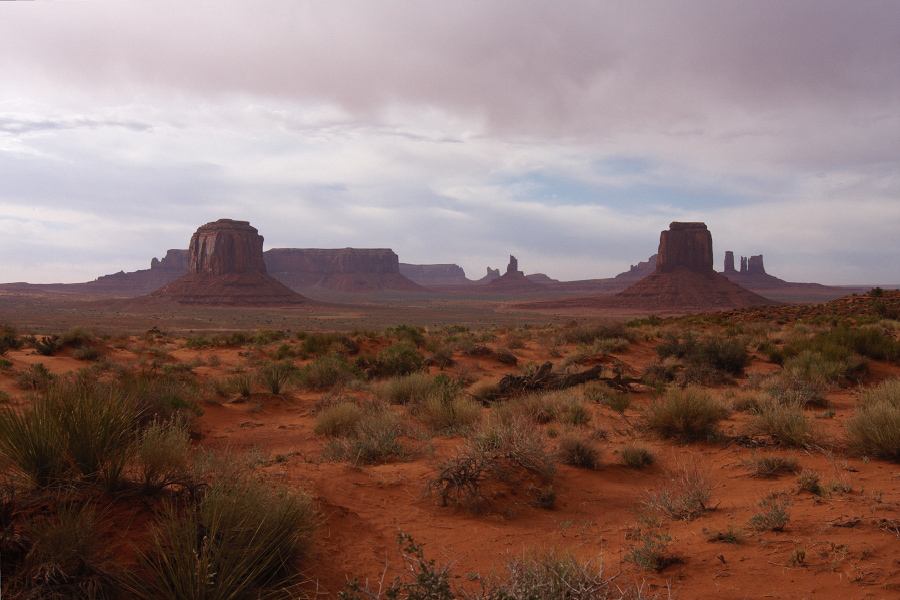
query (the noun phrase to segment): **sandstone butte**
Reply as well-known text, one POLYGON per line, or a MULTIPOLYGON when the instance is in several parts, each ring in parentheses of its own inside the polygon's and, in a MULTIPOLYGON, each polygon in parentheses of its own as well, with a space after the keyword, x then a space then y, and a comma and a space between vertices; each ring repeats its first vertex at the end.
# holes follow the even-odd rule
POLYGON ((188 252, 188 273, 148 295, 136 300, 149 302, 172 301, 182 304, 216 306, 289 306, 307 303, 307 299, 267 274, 266 264, 263 258, 263 238, 249 222, 226 219, 221 219, 201 226, 192 236, 188 252))
POLYGON ((656 268, 653 272, 621 292, 611 296, 596 296, 520 304, 515 308, 530 309, 557 309, 590 308, 655 310, 715 310, 779 304, 737 285, 713 269, 712 236, 704 223, 694 222, 672 222, 668 230, 661 232, 656 268))

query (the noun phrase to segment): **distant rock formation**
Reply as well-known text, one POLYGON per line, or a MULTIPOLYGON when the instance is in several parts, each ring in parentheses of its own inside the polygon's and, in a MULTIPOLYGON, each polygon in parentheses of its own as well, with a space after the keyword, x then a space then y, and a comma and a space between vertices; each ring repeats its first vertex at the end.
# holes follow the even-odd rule
POLYGON ((757 255, 746 258, 742 256, 741 259, 741 274, 750 275, 764 275, 766 274, 763 262, 763 255, 757 255))
POLYGON ((375 292, 384 290, 427 291, 401 273, 398 256, 390 249, 358 249, 354 248, 332 249, 309 249, 281 248, 265 251, 264 257, 269 273, 284 284, 299 290, 314 286, 332 291, 349 292, 375 292))
POLYGON ((142 299, 149 301, 174 301, 181 304, 217 306, 286 306, 302 304, 309 301, 267 274, 262 249, 264 239, 249 222, 222 219, 202 226, 192 236, 189 249, 188 273, 142 299))
POLYGON ((515 256, 510 255, 506 271, 502 276, 494 279, 487 284, 486 289, 491 292, 523 292, 542 291, 547 288, 545 285, 531 280, 525 276, 523 272, 518 269, 518 261, 515 256))
POLYGON ((400 273, 415 283, 422 285, 466 285, 472 282, 466 277, 465 272, 461 267, 455 264, 425 264, 421 265, 417 264, 399 263, 399 267, 400 273))
POLYGON ((615 279, 620 280, 637 280, 647 276, 655 271, 657 266, 658 254, 654 254, 646 261, 639 262, 637 265, 631 265, 629 271, 623 272, 615 276, 615 279))
POLYGON ((669 230, 661 232, 656 271, 662 273, 672 272, 679 268, 687 269, 699 273, 712 273, 713 269, 712 237, 705 224, 696 222, 671 222, 669 230))
POLYGON ((527 279, 533 282, 543 284, 555 284, 560 283, 560 280, 554 279, 543 273, 535 273, 526 275, 527 279))
POLYGON ((578 298, 523 304, 516 307, 526 309, 611 309, 650 312, 666 312, 679 313, 778 304, 743 288, 713 270, 712 237, 704 223, 690 223, 672 222, 668 230, 661 232, 656 268, 654 272, 613 296, 578 298))
POLYGON ((262 255, 263 238, 254 227, 250 226, 249 222, 221 219, 202 226, 192 235, 189 248, 189 273, 197 275, 215 275, 254 273, 266 274, 266 265, 262 255))
POLYGON ((189 259, 190 255, 189 250, 184 249, 170 249, 161 260, 154 257, 151 261, 151 269, 175 270, 180 271, 184 274, 188 271, 189 265, 189 259))
POLYGON ((492 269, 489 265, 486 269, 486 275, 480 279, 475 281, 474 283, 479 284, 487 284, 497 279, 501 276, 499 269, 492 269))
POLYGON ((725 257, 723 274, 728 275, 737 273, 735 268, 734 253, 731 251, 725 251, 725 257))

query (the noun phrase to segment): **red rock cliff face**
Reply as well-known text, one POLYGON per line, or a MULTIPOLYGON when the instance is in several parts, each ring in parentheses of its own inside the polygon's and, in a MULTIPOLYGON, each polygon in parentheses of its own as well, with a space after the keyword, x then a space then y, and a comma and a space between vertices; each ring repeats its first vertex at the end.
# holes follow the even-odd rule
POLYGON ((713 273, 712 237, 705 224, 697 222, 671 222, 669 230, 661 232, 657 263, 657 272, 671 272, 680 267, 699 273, 713 273))
POLYGON ((264 253, 265 263, 271 273, 296 271, 321 274, 356 273, 379 274, 400 274, 398 255, 390 249, 356 249, 352 248, 336 249, 305 249, 283 248, 269 250, 264 253))
POLYGON ((189 267, 190 254, 189 250, 175 249, 169 249, 163 259, 153 258, 151 262, 151 269, 167 269, 183 271, 186 273, 189 267))
POLYGON ((221 219, 202 226, 192 236, 189 248, 189 274, 219 275, 253 273, 266 273, 266 265, 263 258, 263 238, 254 227, 250 226, 249 222, 221 219))

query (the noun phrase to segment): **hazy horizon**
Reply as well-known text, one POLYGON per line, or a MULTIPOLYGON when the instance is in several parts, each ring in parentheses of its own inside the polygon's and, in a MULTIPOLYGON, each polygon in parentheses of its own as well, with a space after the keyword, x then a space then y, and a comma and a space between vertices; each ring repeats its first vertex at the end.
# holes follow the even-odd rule
POLYGON ((392 248, 406 264, 460 264, 472 280, 516 255, 523 271, 569 280, 611 277, 655 253, 660 233, 673 221, 704 221, 712 232, 716 270, 721 271, 726 249, 737 257, 764 254, 767 272, 789 281, 868 285, 900 283, 895 246, 900 216, 900 3, 819 1, 732 3, 697 1, 632 3, 458 2, 442 6, 409 2, 268 2, 262 5, 230 1, 189 3, 84 2, 0 3, 0 282, 86 282, 105 274, 143 269, 171 248, 185 248, 197 227, 223 217, 249 221, 265 238, 265 248, 392 248))

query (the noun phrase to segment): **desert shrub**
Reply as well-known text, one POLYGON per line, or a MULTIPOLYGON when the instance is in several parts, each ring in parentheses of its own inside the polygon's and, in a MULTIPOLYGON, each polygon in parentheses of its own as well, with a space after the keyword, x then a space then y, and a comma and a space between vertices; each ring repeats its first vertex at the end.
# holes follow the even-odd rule
POLYGON ((154 494, 171 484, 184 483, 189 476, 191 460, 190 431, 186 424, 178 421, 172 422, 154 422, 142 429, 135 439, 131 451, 131 472, 144 494, 154 494))
POLYGON ((453 432, 461 431, 477 423, 481 419, 482 406, 472 399, 453 390, 436 390, 428 395, 415 414, 420 422, 431 430, 453 432))
POLYGON ((660 573, 670 565, 678 563, 682 560, 668 552, 668 546, 671 541, 669 533, 653 532, 642 532, 631 539, 638 539, 640 544, 629 548, 625 555, 624 560, 630 562, 647 571, 660 573))
POLYGON ((800 447, 807 447, 816 441, 817 435, 811 423, 804 416, 800 408, 795 406, 786 406, 771 401, 761 403, 758 412, 748 422, 747 429, 748 435, 761 435, 771 437, 773 441, 785 446, 800 447))
POLYGON ((697 387, 688 387, 683 390, 669 389, 664 396, 651 404, 646 413, 648 427, 662 436, 682 441, 700 440, 710 438, 717 433, 717 424, 727 416, 727 412, 707 390, 697 387))
POLYGON ((251 395, 254 382, 254 376, 247 374, 238 374, 230 377, 227 382, 227 386, 242 398, 247 398, 251 395))
POLYGON ((288 360, 283 361, 268 363, 261 368, 258 373, 258 378, 265 388, 271 393, 275 395, 279 395, 286 389, 296 372, 294 365, 288 360))
POLYGON ((708 532, 705 530, 707 542, 721 542, 733 544, 739 544, 741 541, 744 534, 740 529, 735 528, 733 524, 729 524, 728 528, 724 531, 715 530, 708 532))
POLYGON ((810 374, 803 375, 792 369, 787 368, 781 373, 767 378, 762 385, 763 390, 776 401, 780 404, 787 406, 827 406, 828 402, 826 395, 829 387, 827 378, 818 374, 814 375, 810 374))
POLYGON ((137 404, 142 424, 158 420, 166 421, 178 418, 189 422, 197 416, 202 415, 203 411, 200 406, 201 392, 197 382, 181 373, 172 372, 161 375, 141 374, 137 375, 127 374, 119 378, 118 385, 122 394, 134 399, 137 404))
POLYGON ((762 456, 760 457, 753 457, 749 460, 742 460, 743 466, 749 470, 754 477, 769 478, 777 477, 780 474, 796 472, 799 467, 797 457, 772 456, 762 456))
POLYGON ((264 329, 258 331, 255 335, 253 341, 256 344, 262 346, 284 339, 286 336, 285 332, 277 330, 270 330, 264 329))
POLYGON ((542 436, 524 423, 517 423, 512 425, 487 429, 469 436, 465 449, 438 465, 436 474, 426 485, 427 492, 438 497, 442 506, 462 507, 472 512, 491 511, 494 507, 491 501, 492 492, 502 489, 508 493, 513 490, 524 491, 538 504, 541 497, 546 497, 556 466, 554 457, 546 452, 542 436))
POLYGON ((93 508, 88 504, 64 503, 56 514, 41 516, 28 524, 28 537, 33 541, 30 550, 17 571, 10 577, 8 571, 4 571, 4 591, 10 593, 11 597, 40 599, 63 598, 94 598, 102 600, 117 598, 123 593, 120 575, 109 560, 101 535, 101 522, 93 508))
POLYGON ((0 323, 0 356, 4 355, 9 350, 15 350, 21 348, 24 342, 23 340, 18 337, 17 330, 11 325, 4 323, 0 323))
POLYGON ((861 406, 846 425, 848 444, 852 450, 861 455, 896 461, 900 461, 900 407, 887 401, 882 401, 861 406))
POLYGON ((501 399, 502 394, 499 386, 499 382, 494 381, 490 382, 482 382, 472 387, 470 393, 484 404, 492 404, 501 399))
POLYGON ((96 361, 101 357, 101 353, 99 349, 93 346, 81 346, 72 350, 72 356, 74 359, 88 361, 96 361))
POLYGON ((887 334, 881 328, 866 326, 857 328, 843 327, 838 327, 822 333, 817 336, 822 344, 833 344, 847 348, 859 355, 870 359, 896 361, 900 358, 900 343, 887 334))
POLYGON ((837 383, 847 379, 857 379, 867 373, 867 364, 865 360, 843 348, 833 347, 835 351, 827 353, 809 350, 803 350, 785 359, 783 367, 785 376, 808 381, 821 381, 833 383, 837 383))
POLYGON ((361 377, 359 370, 354 367, 341 355, 332 353, 323 356, 311 362, 302 368, 298 374, 299 385, 305 389, 322 389, 348 383, 361 377))
POLYGON ((13 366, 13 362, 9 360, 0 358, 0 372, 4 372, 9 370, 13 366))
POLYGON ((625 323, 618 321, 608 321, 588 325, 576 326, 565 331, 563 335, 566 342, 572 344, 592 345, 599 340, 608 340, 621 339, 631 343, 635 340, 634 332, 625 325, 625 323))
POLYGON ((213 346, 214 344, 213 340, 207 337, 200 335, 196 336, 190 336, 184 340, 184 347, 189 348, 197 348, 213 346))
POLYGON ((136 401, 120 388, 84 379, 66 379, 48 388, 41 402, 47 403, 50 411, 57 415, 60 445, 60 450, 64 451, 67 459, 85 480, 92 481, 104 481, 110 489, 116 489, 121 482, 121 476, 128 458, 128 450, 137 427, 140 414, 140 409, 136 401))
POLYGON ((333 353, 341 353, 344 347, 343 342, 345 336, 340 333, 333 332, 327 333, 310 333, 298 334, 298 339, 302 335, 300 346, 297 353, 302 357, 306 357, 313 356, 318 357, 333 353))
POLYGON ((246 476, 236 481, 229 478, 216 478, 197 505, 180 510, 174 502, 166 503, 159 524, 152 529, 152 542, 147 550, 138 549, 142 566, 149 575, 146 579, 134 578, 131 583, 134 592, 141 598, 191 598, 195 600, 228 600, 242 598, 269 597, 285 591, 299 582, 297 562, 308 551, 317 520, 311 497, 306 492, 280 487, 272 487, 256 479, 246 476))
POLYGON ((784 497, 784 493, 776 493, 770 494, 757 505, 764 510, 751 516, 747 523, 758 531, 783 531, 790 519, 790 514, 788 509, 792 503, 784 497))
POLYGON ((453 358, 453 353, 452 349, 445 347, 440 347, 434 350, 432 356, 427 359, 426 364, 436 366, 442 370, 452 366, 456 363, 453 358))
POLYGON ((900 378, 893 378, 884 380, 874 387, 861 391, 858 407, 865 408, 879 404, 887 404, 895 407, 900 408, 900 378))
POLYGON ((424 357, 416 348, 414 344, 408 341, 400 341, 379 353, 375 365, 376 373, 380 376, 406 375, 422 369, 425 361, 424 357))
POLYGON ((741 375, 749 362, 749 355, 744 340, 719 336, 713 336, 698 340, 689 330, 681 338, 671 331, 666 333, 656 349, 657 353, 661 360, 672 358, 682 360, 694 369, 695 373, 699 375, 709 376, 714 373, 721 373, 731 376, 741 375))
POLYGON ((387 337, 396 339, 402 341, 407 341, 418 347, 425 344, 424 328, 418 326, 401 324, 394 327, 389 327, 384 331, 387 337))
POLYGON ((42 363, 36 363, 29 366, 29 368, 18 373, 16 384, 20 389, 35 391, 43 389, 50 382, 55 378, 42 363))
POLYGON ((558 443, 558 456, 561 463, 575 467, 589 469, 596 469, 599 464, 600 452, 590 441, 583 438, 571 435, 566 435, 561 437, 558 443))
POLYGON ((338 436, 348 436, 355 432, 357 426, 363 417, 363 410, 359 405, 353 402, 343 401, 327 407, 318 413, 314 427, 314 431, 317 435, 338 436))
POLYGON ((509 366, 517 366, 518 363, 518 359, 512 352, 505 348, 500 348, 502 349, 498 349, 495 355, 496 360, 501 364, 509 366))
POLYGON ((526 553, 507 560, 504 566, 505 572, 501 581, 495 584, 483 596, 484 600, 531 600, 548 599, 573 600, 600 600, 623 597, 622 590, 613 583, 614 576, 604 577, 603 568, 588 561, 581 561, 572 554, 552 550, 535 553, 526 553))
POLYGON ((84 327, 77 326, 71 328, 59 335, 59 342, 61 346, 68 347, 80 346, 88 343, 94 340, 95 336, 93 332, 89 329, 84 327))
POLYGON ((366 464, 385 463, 396 457, 404 455, 406 451, 400 440, 401 427, 397 418, 387 407, 380 409, 376 408, 365 413, 356 423, 355 427, 344 436, 330 440, 325 449, 325 455, 334 460, 345 460, 355 465, 366 464))
POLYGON ((713 486, 708 470, 693 462, 665 474, 664 480, 641 501, 638 509, 639 513, 644 513, 643 520, 656 521, 660 516, 670 519, 690 521, 696 518, 709 508, 713 486))
POLYGON ((39 340, 36 341, 34 345, 35 351, 42 356, 51 356, 63 348, 58 335, 56 333, 49 336, 44 336, 39 340))
POLYGON ((635 445, 626 445, 619 450, 619 454, 623 464, 634 469, 642 469, 651 466, 655 461, 655 457, 651 451, 644 447, 635 445))
POLYGON ((818 472, 808 469, 804 469, 798 474, 797 481, 799 491, 807 491, 817 496, 821 496, 825 495, 825 489, 821 483, 821 476, 818 472))
POLYGON ((405 404, 421 402, 434 388, 434 381, 431 376, 424 372, 417 372, 406 375, 391 377, 383 382, 375 388, 377 397, 392 404, 405 404))
POLYGON ((21 412, 7 408, 0 411, 0 455, 14 471, 26 477, 36 488, 44 488, 62 481, 68 470, 69 466, 60 450, 62 443, 57 416, 48 403, 39 401, 24 408, 21 412))

